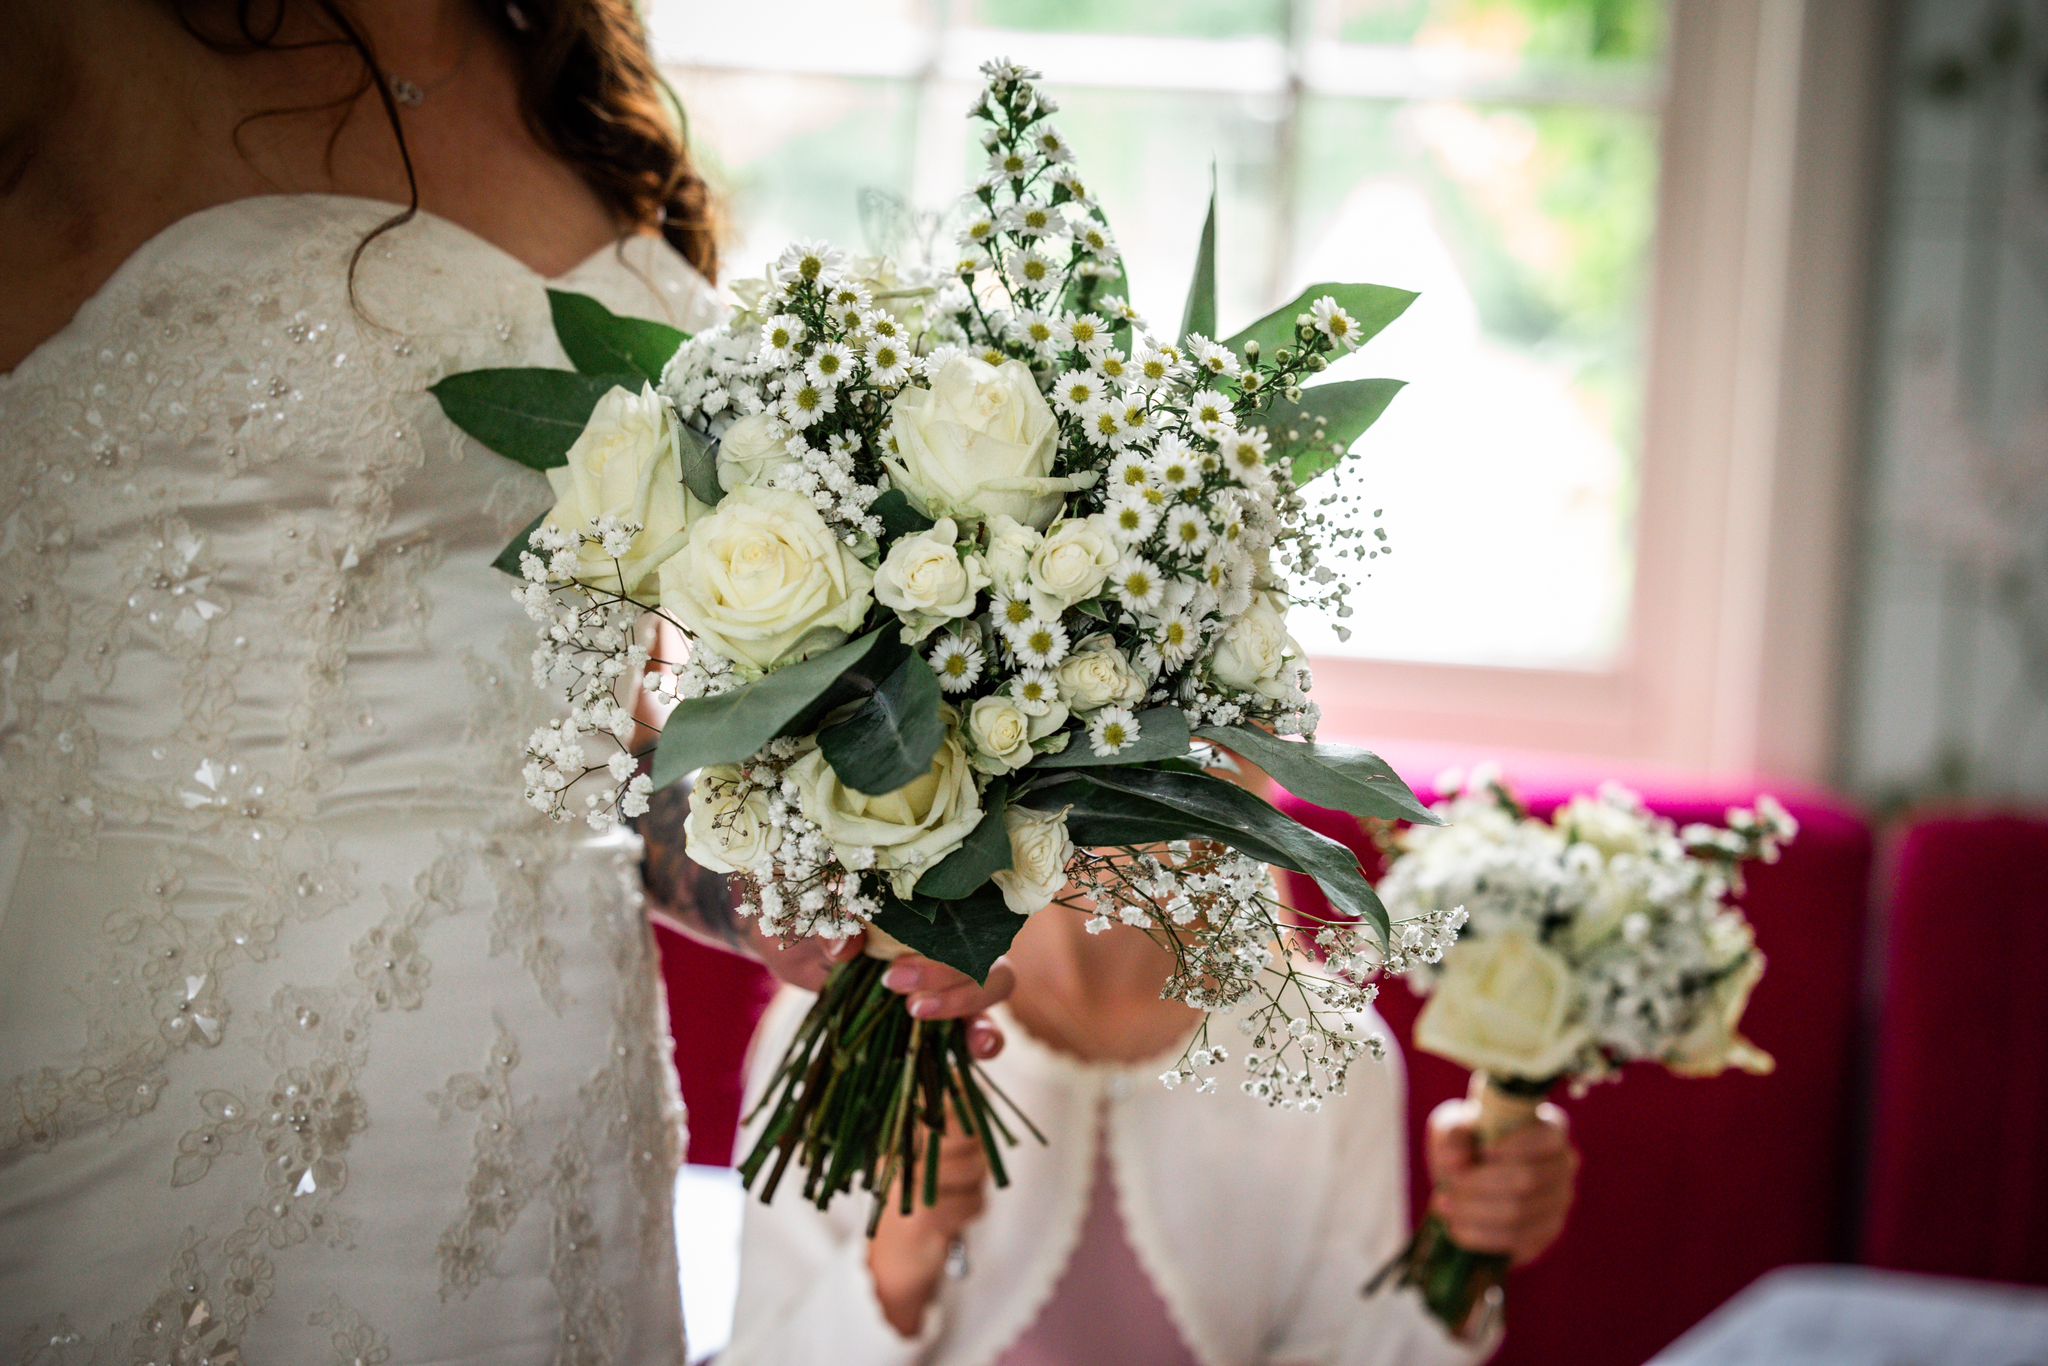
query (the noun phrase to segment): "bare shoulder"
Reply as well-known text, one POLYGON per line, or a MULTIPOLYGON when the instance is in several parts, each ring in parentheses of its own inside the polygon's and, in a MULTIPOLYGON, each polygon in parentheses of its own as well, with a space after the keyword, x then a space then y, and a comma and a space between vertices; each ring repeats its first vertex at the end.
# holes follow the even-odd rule
POLYGON ((166 116, 175 98, 164 58, 177 30, 160 8, 132 0, 78 0, 77 4, 23 3, 0 6, 0 291, 10 304, 0 315, 0 371, 9 370, 62 325, 133 249, 132 235, 167 181, 166 155, 190 121, 166 116))

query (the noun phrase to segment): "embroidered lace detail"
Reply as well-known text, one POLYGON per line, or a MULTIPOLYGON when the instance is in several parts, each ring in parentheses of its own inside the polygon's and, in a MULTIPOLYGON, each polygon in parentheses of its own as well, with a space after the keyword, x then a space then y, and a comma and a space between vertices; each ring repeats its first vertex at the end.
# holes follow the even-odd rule
POLYGON ((511 1076, 519 1061, 518 1043, 501 1022, 483 1071, 452 1075, 443 1091, 429 1096, 445 1124, 459 1112, 477 1116, 464 1210, 442 1237, 439 1248, 442 1299, 468 1294, 486 1274, 495 1274, 497 1251, 539 1183, 539 1174, 526 1152, 525 1133, 535 1108, 532 1102, 516 1103, 511 1092, 511 1076))

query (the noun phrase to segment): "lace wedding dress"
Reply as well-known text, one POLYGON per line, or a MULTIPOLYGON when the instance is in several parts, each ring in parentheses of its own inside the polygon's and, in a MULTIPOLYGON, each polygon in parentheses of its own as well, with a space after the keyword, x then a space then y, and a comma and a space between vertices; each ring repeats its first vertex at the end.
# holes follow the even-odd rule
MULTIPOLYGON (((518 743, 549 709, 527 671, 532 632, 491 559, 546 501, 545 481, 459 436, 425 390, 447 372, 489 365, 560 364, 540 277, 453 223, 423 216, 371 242, 349 290, 349 255, 390 207, 332 195, 246 199, 177 222, 137 252, 62 332, 0 380, 0 1343, 0 1360, 43 1363, 674 1362, 682 1350, 671 1206, 679 1121, 657 972, 625 837, 551 825, 521 803, 518 743)), ((643 238, 595 255, 558 283, 632 312, 701 326, 710 291, 665 245, 643 238)))

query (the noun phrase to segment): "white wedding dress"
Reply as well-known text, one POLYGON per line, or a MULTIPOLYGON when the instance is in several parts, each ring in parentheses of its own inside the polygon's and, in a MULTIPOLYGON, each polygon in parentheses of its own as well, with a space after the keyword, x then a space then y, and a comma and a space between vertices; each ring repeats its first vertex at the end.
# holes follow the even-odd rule
POLYGON ((521 802, 519 745, 550 705, 529 678, 532 630, 490 559, 546 502, 545 482, 453 430, 426 387, 460 368, 565 363, 551 333, 544 284, 595 294, 616 309, 702 326, 712 302, 703 280, 652 238, 606 249, 554 283, 453 223, 423 216, 371 242, 349 291, 350 252, 392 209, 345 196, 282 196, 239 201, 183 219, 143 246, 59 334, 0 381, 0 1360, 42 1363, 673 1363, 683 1354, 671 1203, 680 1121, 655 960, 626 837, 550 825, 521 802))

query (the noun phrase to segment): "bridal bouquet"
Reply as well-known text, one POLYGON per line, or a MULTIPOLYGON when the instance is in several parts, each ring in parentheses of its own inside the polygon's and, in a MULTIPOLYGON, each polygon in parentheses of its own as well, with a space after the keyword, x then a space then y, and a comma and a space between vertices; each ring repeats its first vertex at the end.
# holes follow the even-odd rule
MULTIPOLYGON (((914 1021, 880 985, 887 955, 912 949, 982 979, 1027 918, 1055 906, 1157 936, 1176 954, 1170 995, 1241 1022, 1247 1088, 1275 1103, 1310 1107, 1378 1044, 1344 1019, 1373 995, 1372 977, 1441 952, 1450 918, 1428 913, 1396 932, 1352 855, 1217 772, 1237 756, 1318 803, 1377 818, 1433 819, 1385 764, 1367 752, 1316 742, 1308 671, 1286 619, 1303 602, 1345 615, 1343 563, 1373 552, 1368 527, 1309 488, 1372 422, 1400 386, 1384 379, 1313 383, 1329 364, 1397 317, 1414 296, 1374 285, 1321 285, 1235 335, 1215 339, 1213 198, 1180 333, 1158 338, 1131 309, 1119 253, 1029 72, 997 62, 973 107, 988 167, 966 198, 958 261, 941 269, 792 246, 719 327, 691 337, 557 293, 553 316, 574 371, 484 371, 452 376, 435 389, 449 417, 495 450, 546 470, 558 501, 502 558, 543 635, 534 670, 566 710, 528 742, 527 795, 543 812, 602 823, 644 811, 650 791, 696 773, 686 852, 739 887, 741 909, 777 937, 866 935, 870 954, 836 970, 781 1066, 745 1176, 768 1196, 794 1161, 817 1204, 858 1184, 882 1200, 935 1190, 938 1133, 956 1121, 981 1139, 1000 1183, 999 1140, 1016 1141, 956 1022, 914 1021), (1303 929, 1287 923, 1270 889, 1269 864, 1313 875, 1346 921, 1303 929), (642 679, 673 705, 656 743, 639 749, 627 685, 642 679), (656 658, 655 618, 688 643, 683 658, 656 658)), ((1204 1028, 1166 1080, 1208 1090, 1227 1051, 1204 1028)))
MULTIPOLYGON (((1454 952, 1409 971, 1409 982, 1427 999, 1414 1027, 1415 1046, 1473 1069, 1480 1143, 1490 1142, 1531 1120, 1541 1099, 1562 1083, 1576 1088, 1613 1077, 1624 1064, 1651 1061, 1686 1076, 1710 1076, 1731 1068, 1768 1073, 1773 1061, 1738 1033, 1741 1016, 1765 965, 1746 920, 1728 901, 1740 892, 1743 863, 1775 861, 1797 824, 1770 796, 1727 814, 1727 825, 1678 827, 1648 811, 1634 794, 1612 783, 1567 803, 1548 823, 1530 818, 1500 780, 1482 771, 1469 785, 1448 782, 1442 828, 1411 828, 1392 841, 1392 862, 1378 889, 1391 910, 1462 904, 1469 918, 1454 952)), ((1457 1328, 1505 1274, 1505 1260, 1460 1250, 1433 1215, 1382 1275, 1416 1287, 1439 1318, 1457 1328)))

